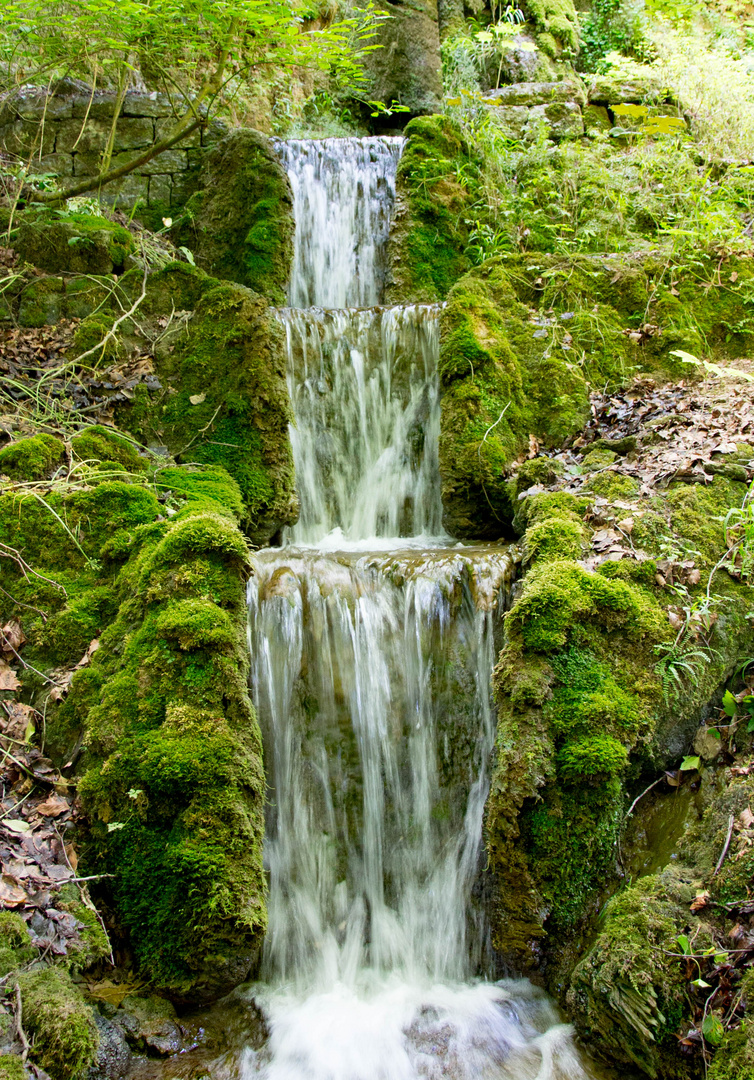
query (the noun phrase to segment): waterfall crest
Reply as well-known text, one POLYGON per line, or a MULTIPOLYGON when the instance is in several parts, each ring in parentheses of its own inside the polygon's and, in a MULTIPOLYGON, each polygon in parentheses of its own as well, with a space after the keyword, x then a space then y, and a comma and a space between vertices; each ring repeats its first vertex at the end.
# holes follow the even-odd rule
POLYGON ((395 193, 396 168, 404 140, 400 137, 375 137, 278 141, 276 145, 292 186, 296 227, 289 301, 292 307, 358 308, 374 306, 380 302, 386 273, 386 248, 395 193))

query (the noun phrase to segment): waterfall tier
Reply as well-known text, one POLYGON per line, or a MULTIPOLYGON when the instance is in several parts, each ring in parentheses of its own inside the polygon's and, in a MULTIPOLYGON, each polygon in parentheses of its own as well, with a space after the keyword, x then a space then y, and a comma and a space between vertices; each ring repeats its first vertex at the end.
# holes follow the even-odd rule
POLYGON ((442 512, 438 457, 440 415, 437 370, 438 346, 438 308, 429 304, 356 310, 285 309, 279 313, 286 330, 289 390, 296 420, 291 437, 301 510, 299 521, 287 534, 287 539, 298 544, 352 545, 376 538, 418 537, 424 545, 442 536, 442 512))
POLYGON ((404 140, 400 137, 358 138, 278 141, 276 145, 292 186, 296 227, 289 301, 292 307, 358 308, 374 306, 380 302, 387 268, 386 253, 391 214, 395 196, 396 169, 404 140))

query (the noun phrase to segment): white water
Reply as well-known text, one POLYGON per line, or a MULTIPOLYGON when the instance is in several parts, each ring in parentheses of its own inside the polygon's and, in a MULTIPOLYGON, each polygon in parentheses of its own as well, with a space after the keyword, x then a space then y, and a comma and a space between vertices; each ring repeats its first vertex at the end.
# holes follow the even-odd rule
POLYGON ((427 306, 357 310, 379 302, 399 140, 351 139, 280 145, 294 190, 297 236, 290 309, 280 312, 288 341, 288 375, 295 420, 291 433, 302 514, 285 547, 257 553, 248 592, 253 694, 263 730, 270 791, 265 851, 270 880, 269 919, 261 983, 252 989, 268 1018, 271 1036, 263 1051, 244 1051, 245 1080, 586 1080, 590 1076, 549 998, 525 981, 487 982, 480 978, 492 965, 485 914, 474 893, 483 860, 482 822, 495 724, 489 691, 496 637, 511 578, 512 558, 501 546, 463 547, 442 536, 438 446, 437 311, 427 306), (314 304, 338 310, 293 310, 314 304))
POLYGON ((331 535, 336 546, 384 537, 442 537, 442 509, 437 455, 440 423, 437 364, 439 346, 438 308, 429 304, 399 307, 354 310, 288 309, 280 313, 286 328, 289 390, 296 420, 291 436, 301 509, 299 521, 286 536, 295 544, 316 544, 331 535))
POLYGON ((300 308, 315 306, 326 308, 369 307, 380 303, 386 268, 385 255, 395 190, 396 168, 404 140, 400 137, 375 137, 313 140, 292 140, 276 144, 291 183, 296 225, 293 268, 289 292, 290 306, 300 308))

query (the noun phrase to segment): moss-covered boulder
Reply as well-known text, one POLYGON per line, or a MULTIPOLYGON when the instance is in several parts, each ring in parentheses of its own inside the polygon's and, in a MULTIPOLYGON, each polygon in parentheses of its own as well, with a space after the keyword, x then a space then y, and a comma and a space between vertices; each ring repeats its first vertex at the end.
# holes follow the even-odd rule
MULTIPOLYGON (((169 460, 136 457, 126 437, 96 426, 73 440, 81 455, 74 479, 39 498, 13 488, 0 496, 0 527, 4 540, 21 558, 2 562, 2 618, 20 618, 27 640, 25 651, 35 670, 76 671, 63 703, 47 702, 47 747, 60 761, 77 760, 78 783, 87 824, 78 837, 84 873, 105 874, 102 886, 124 942, 144 976, 177 1001, 205 1001, 219 997, 245 978, 257 958, 265 923, 265 887, 261 855, 264 795, 261 739, 247 689, 245 578, 249 551, 238 524, 243 502, 238 485, 222 467, 176 466, 169 460), (102 479, 91 455, 98 452, 118 466, 120 480, 102 479), (169 520, 159 511, 168 502, 169 520)), ((71 960, 88 964, 109 950, 93 924, 86 955, 71 960)), ((87 924, 86 914, 61 890, 59 906, 87 924)), ((33 696, 34 672, 24 682, 33 696)))
MULTIPOLYGON (((567 997, 568 1009, 584 1041, 609 1063, 639 1070, 645 1076, 669 1080, 699 1075, 698 1063, 684 1059, 679 1052, 677 1036, 688 1007, 688 984, 676 955, 679 951, 677 937, 688 926, 688 904, 683 905, 678 885, 672 874, 644 878, 612 899, 605 909, 597 939, 573 972, 567 997)), ((708 927, 699 925, 694 947, 700 953, 714 943, 708 927)))
MULTIPOLYGON (((509 533, 519 490, 512 499, 506 476, 516 459, 529 452, 531 435, 540 445, 554 449, 579 431, 587 419, 589 387, 623 387, 637 372, 647 371, 664 380, 690 371, 675 355, 677 349, 701 355, 708 349, 718 356, 742 355, 754 345, 750 326, 752 265, 746 258, 731 258, 726 266, 726 285, 717 285, 717 263, 711 254, 699 253, 698 260, 705 274, 673 284, 666 260, 653 256, 500 256, 469 272, 451 287, 441 317, 440 371, 442 415, 440 458, 446 528, 455 536, 496 538, 509 533)), ((631 499, 639 489, 635 479, 604 473, 596 459, 583 465, 591 475, 590 492, 595 495, 631 499)))
POLYGON ((396 202, 391 229, 390 250, 391 279, 387 291, 390 302, 432 302, 444 299, 453 283, 471 268, 472 262, 466 251, 469 234, 468 218, 475 196, 468 183, 480 177, 482 164, 479 154, 473 151, 455 123, 448 116, 428 116, 412 119, 405 129, 407 141, 398 166, 396 185, 396 202))
POLYGON ((84 1072, 94 1062, 99 1044, 99 1037, 92 1008, 86 1004, 80 991, 65 971, 58 967, 48 967, 43 969, 19 976, 18 981, 21 991, 24 1027, 28 1035, 32 1037, 32 1059, 55 1080, 71 1080, 84 1072))
POLYGON ((450 533, 459 537, 497 538, 509 532, 513 511, 510 493, 504 481, 509 464, 528 446, 531 434, 554 446, 583 427, 588 414, 588 391, 582 372, 563 355, 540 345, 530 310, 518 300, 506 265, 494 259, 459 281, 451 290, 441 318, 440 378, 442 408, 440 454, 445 525, 450 533))
POLYGON ((244 129, 235 132, 211 149, 204 165, 201 189, 191 197, 186 206, 186 218, 175 237, 193 251, 197 264, 215 276, 245 285, 278 304, 285 302, 292 258, 294 226, 291 189, 286 174, 269 140, 254 129, 244 129))
POLYGON ((523 547, 526 570, 521 589, 505 620, 505 641, 493 679, 498 711, 496 758, 487 810, 486 833, 491 868, 495 876, 494 944, 518 967, 545 966, 556 988, 567 965, 561 956, 598 897, 617 882, 616 852, 632 787, 644 770, 654 773, 687 753, 704 708, 752 650, 748 586, 726 577, 714 585, 724 603, 725 617, 711 627, 703 656, 687 679, 673 680, 667 671, 677 645, 669 596, 656 576, 656 562, 670 547, 693 550, 700 570, 687 602, 703 604, 706 579, 725 547, 723 522, 727 508, 741 503, 746 487, 718 477, 709 485, 678 484, 650 499, 622 490, 598 498, 617 501, 615 515, 626 515, 628 505, 637 523, 633 539, 642 556, 584 565, 595 501, 588 478, 577 495, 560 490, 537 493, 536 482, 558 484, 557 470, 529 462, 510 486, 512 495, 520 496, 517 519, 525 528, 523 547))
POLYGON ((135 248, 134 238, 128 229, 101 216, 83 213, 67 213, 58 217, 51 211, 23 215, 13 245, 22 260, 52 274, 60 273, 104 275, 123 270, 128 258, 135 248))
POLYGON ((42 433, 15 440, 0 449, 0 475, 5 475, 14 480, 38 480, 49 476, 64 461, 65 449, 62 440, 52 435, 42 433))
POLYGON ((283 526, 296 520, 298 508, 294 490, 293 460, 288 431, 291 415, 286 379, 283 330, 266 300, 242 286, 220 282, 185 264, 178 264, 155 275, 150 281, 145 311, 152 314, 174 307, 185 314, 165 331, 155 352, 156 383, 140 386, 129 403, 119 410, 120 423, 142 443, 167 447, 179 461, 222 466, 237 482, 243 501, 243 526, 255 543, 266 544, 283 526))

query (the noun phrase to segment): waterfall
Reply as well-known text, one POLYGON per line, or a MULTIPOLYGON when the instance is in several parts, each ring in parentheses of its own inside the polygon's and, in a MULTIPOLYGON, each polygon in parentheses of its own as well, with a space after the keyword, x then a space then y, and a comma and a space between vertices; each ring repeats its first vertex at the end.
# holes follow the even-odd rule
POLYGON ((296 226, 293 266, 289 301, 292 307, 303 308, 317 306, 329 308, 368 307, 380 303, 386 268, 386 249, 395 189, 396 169, 404 139, 398 137, 278 141, 276 145, 291 182, 296 226))
POLYGON ((484 909, 474 896, 482 858, 482 822, 495 729, 490 682, 502 619, 512 579, 513 557, 503 545, 458 545, 443 533, 439 467, 438 308, 428 305, 378 308, 400 140, 373 138, 278 144, 293 185, 297 230, 290 308, 278 312, 286 333, 289 387, 295 422, 290 429, 302 516, 280 547, 255 553, 248 593, 253 695, 263 733, 269 788, 265 857, 270 883, 269 920, 260 982, 251 991, 267 1016, 271 1035, 263 1050, 246 1049, 242 1063, 244 1080, 588 1080, 587 1068, 549 998, 526 981, 484 981, 493 968, 484 909))
POLYGON ((301 509, 299 521, 286 537, 295 543, 321 543, 327 535, 335 545, 381 537, 420 537, 424 543, 443 534, 438 458, 440 414, 437 372, 438 340, 438 308, 430 304, 383 309, 345 310, 287 310, 280 313, 286 328, 289 390, 296 420, 291 436, 301 509))

